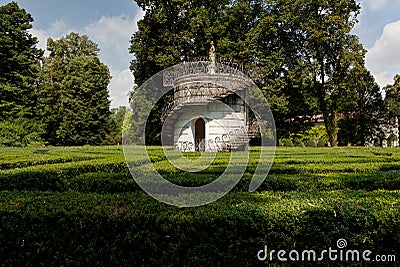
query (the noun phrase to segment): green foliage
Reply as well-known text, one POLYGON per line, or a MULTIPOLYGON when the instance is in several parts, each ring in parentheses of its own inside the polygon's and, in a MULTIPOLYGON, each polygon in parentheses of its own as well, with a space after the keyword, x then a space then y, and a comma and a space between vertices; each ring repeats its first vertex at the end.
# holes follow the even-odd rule
POLYGON ((398 139, 397 135, 396 135, 392 133, 392 134, 389 135, 388 140, 389 141, 398 141, 398 139))
MULTIPOLYGON (((0 152, 0 211, 2 218, 0 229, 0 257, 4 265, 84 265, 141 266, 145 265, 184 266, 194 263, 203 266, 228 266, 259 265, 256 255, 267 244, 269 249, 293 249, 293 243, 297 250, 312 249, 319 251, 335 246, 338 238, 346 238, 349 249, 370 250, 377 254, 397 254, 400 243, 399 205, 400 193, 400 151, 396 149, 341 148, 329 149, 295 148, 278 148, 270 174, 257 192, 247 193, 248 187, 258 160, 259 148, 251 148, 250 162, 245 175, 233 191, 217 202, 198 208, 178 208, 162 204, 142 192, 128 172, 121 147, 48 147, 43 153, 35 148, 6 148, 0 152)), ((148 152, 158 171, 169 180, 177 184, 195 187, 212 181, 223 172, 229 160, 229 153, 218 153, 211 167, 199 173, 186 173, 174 167, 163 154, 161 147, 150 147, 148 152)), ((135 164, 145 164, 146 155, 135 155, 135 164)))
POLYGON ((287 147, 294 147, 294 145, 291 139, 284 139, 283 141, 283 145, 287 147))
POLYGON ((137 1, 138 6, 146 11, 142 20, 138 22, 138 31, 132 35, 130 51, 136 57, 131 63, 131 69, 135 76, 135 81, 139 86, 156 73, 181 61, 200 56, 207 56, 211 41, 222 40, 217 45, 217 50, 221 51, 222 55, 234 54, 238 55, 244 45, 243 41, 245 34, 251 26, 257 14, 249 16, 247 4, 241 3, 240 8, 236 3, 229 8, 231 1, 200 2, 196 1, 191 2, 179 0, 173 2, 167 1, 137 1), (242 23, 237 23, 240 17, 242 23))
POLYGON ((337 146, 338 119, 337 116, 340 104, 352 97, 345 82, 351 77, 350 69, 355 68, 360 68, 364 65, 363 60, 365 52, 357 37, 349 33, 357 22, 356 18, 360 11, 360 6, 355 0, 347 1, 340 1, 342 0, 320 2, 317 4, 313 1, 305 5, 303 1, 284 1, 291 10, 299 11, 298 17, 295 17, 294 23, 300 23, 300 36, 301 49, 297 49, 300 53, 301 65, 309 70, 312 78, 310 86, 317 96, 319 109, 323 114, 329 141, 332 146, 337 146))
POLYGON ((310 140, 307 141, 306 146, 309 147, 316 147, 317 145, 315 141, 315 140, 310 139, 310 140))
POLYGON ((323 147, 328 139, 326 129, 324 126, 315 126, 306 130, 301 133, 287 133, 289 134, 289 138, 280 139, 281 145, 291 147, 295 146, 302 147, 308 146, 307 147, 317 147, 319 142, 323 147))
MULTIPOLYGON (((338 142, 338 115, 341 106, 357 100, 360 95, 354 94, 355 88, 360 92, 364 89, 360 84, 356 85, 361 75, 354 75, 357 70, 363 70, 365 52, 357 37, 351 34, 360 10, 360 5, 354 0, 343 1, 339 0, 318 2, 298 0, 256 1, 213 1, 205 3, 204 1, 155 1, 137 1, 139 6, 145 11, 144 19, 138 22, 138 31, 132 36, 130 51, 135 57, 131 64, 131 69, 139 86, 154 74, 170 66, 199 56, 207 57, 211 40, 215 43, 218 56, 222 58, 227 57, 242 61, 247 69, 255 70, 254 80, 263 91, 274 113, 275 120, 280 138, 287 138, 290 133, 304 132, 311 125, 306 122, 308 116, 322 113, 324 118, 330 144, 336 146, 338 142)), ((370 118, 366 113, 367 107, 361 109, 360 124, 370 118)), ((153 128, 160 132, 159 122, 156 115, 150 122, 153 128)), ((160 103, 160 109, 166 103, 160 103)), ((360 136, 366 135, 360 130, 360 136)))
POLYGON ((57 145, 61 144, 66 145, 98 145, 111 142, 111 113, 109 109, 109 103, 107 87, 111 78, 108 67, 101 63, 97 55, 99 50, 96 44, 86 36, 82 36, 72 33, 55 41, 49 38, 47 48, 51 54, 44 60, 44 68, 43 81, 41 87, 41 104, 43 119, 46 129, 45 138, 52 144, 57 145))
POLYGON ((356 145, 365 146, 366 139, 378 131, 382 124, 386 124, 389 121, 387 109, 384 104, 380 88, 375 81, 373 76, 365 69, 359 69, 356 68, 352 69, 350 78, 348 81, 348 88, 352 93, 353 97, 349 98, 340 105, 339 110, 342 115, 342 117, 339 123, 339 130, 338 134, 339 140, 339 144, 345 146, 349 144, 356 145))
POLYGON ((32 16, 23 9, 20 8, 16 2, 11 2, 0 7, 0 93, 0 121, 23 117, 32 118, 36 115, 35 102, 37 96, 36 87, 37 79, 40 73, 39 64, 43 51, 37 48, 38 40, 29 33, 29 29, 31 29, 33 20, 32 16))
POLYGON ((217 265, 232 266, 255 265, 259 264, 256 255, 266 245, 272 249, 293 249, 293 240, 296 240, 296 250, 313 249, 317 251, 330 247, 335 247, 335 242, 340 238, 347 237, 349 248, 363 250, 368 249, 377 253, 396 254, 399 237, 398 207, 390 208, 390 203, 400 196, 398 192, 379 191, 366 193, 361 192, 341 191, 333 193, 321 192, 314 195, 294 192, 288 193, 256 193, 251 195, 240 193, 227 197, 225 201, 205 207, 194 209, 183 209, 162 205, 142 193, 116 194, 105 195, 70 192, 58 194, 48 193, 1 192, 1 201, 3 220, 1 231, 2 237, 0 251, 4 265, 24 265, 45 262, 49 264, 60 265, 66 262, 72 265, 116 265, 121 266, 166 265, 183 266, 190 265, 193 261, 202 266, 213 266, 217 265))
POLYGON ((38 145, 43 144, 42 142, 41 135, 43 131, 41 126, 33 120, 24 119, 20 118, 10 121, 0 121, 0 146, 26 146, 35 144, 38 145))
POLYGON ((122 142, 122 137, 123 125, 127 109, 125 106, 119 106, 121 107, 111 109, 111 117, 112 123, 111 121, 112 127, 112 132, 111 134, 113 138, 114 144, 121 144, 122 142))
POLYGON ((313 147, 317 146, 320 142, 320 146, 324 146, 328 139, 326 128, 325 126, 314 126, 301 134, 297 134, 298 138, 299 139, 303 142, 305 142, 307 147, 313 147))
POLYGON ((386 106, 390 112, 392 116, 400 116, 400 76, 398 73, 394 78, 394 82, 392 85, 388 85, 383 88, 384 89, 386 94, 385 103, 386 106))
POLYGON ((98 145, 108 141, 109 127, 109 104, 107 87, 111 78, 107 67, 99 61, 98 57, 78 57, 71 60, 70 64, 67 70, 68 76, 64 78, 65 91, 64 100, 61 104, 64 108, 61 112, 61 116, 60 125, 57 131, 57 134, 62 144, 71 145, 83 145, 85 144, 98 145))
POLYGON ((294 138, 293 142, 294 146, 299 147, 303 147, 305 146, 303 142, 300 138, 294 138))
POLYGON ((324 140, 319 140, 317 144, 317 147, 325 147, 326 145, 326 141, 324 140))
POLYGON ((53 145, 82 145, 86 144, 97 145, 111 142, 111 122, 107 87, 111 78, 107 67, 101 63, 97 56, 99 50, 96 44, 87 37, 72 33, 58 40, 49 39, 47 49, 51 54, 41 62, 43 51, 36 48, 38 40, 28 32, 32 27, 33 17, 23 9, 20 9, 15 1, 0 7, 0 59, 2 63, 0 67, 0 121, 3 121, 0 132, 2 145, 23 146, 34 143, 41 144, 41 138, 53 145), (29 118, 32 122, 18 121, 23 118, 29 118), (44 131, 40 130, 38 124, 43 125, 44 131))

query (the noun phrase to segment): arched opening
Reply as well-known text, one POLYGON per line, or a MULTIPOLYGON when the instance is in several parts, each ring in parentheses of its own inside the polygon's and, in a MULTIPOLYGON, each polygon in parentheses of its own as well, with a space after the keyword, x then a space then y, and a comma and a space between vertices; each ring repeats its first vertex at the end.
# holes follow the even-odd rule
POLYGON ((205 151, 205 121, 201 118, 200 118, 196 120, 195 125, 195 150, 198 151, 205 151))

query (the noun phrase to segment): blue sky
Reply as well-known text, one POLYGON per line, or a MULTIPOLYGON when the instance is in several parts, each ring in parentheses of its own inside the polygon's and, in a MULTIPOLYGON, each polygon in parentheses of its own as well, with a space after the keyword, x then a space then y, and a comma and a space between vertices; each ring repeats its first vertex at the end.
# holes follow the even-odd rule
MULTIPOLYGON (((35 18, 32 33, 40 39, 40 48, 45 48, 47 37, 58 38, 73 31, 86 35, 99 44, 101 60, 110 68, 113 78, 109 87, 112 107, 128 104, 127 93, 134 85, 133 75, 129 72, 129 63, 132 58, 128 51, 130 37, 137 29, 136 22, 142 18, 143 13, 133 0, 100 1, 96 0, 72 0, 68 1, 54 0, 16 0, 21 8, 26 9, 35 18)), ((361 42, 368 51, 366 58, 366 64, 381 87, 392 82, 395 74, 400 73, 400 0, 359 0, 362 8, 358 23, 353 32, 359 36, 361 42)), ((1 5, 12 1, 0 0, 1 5)))

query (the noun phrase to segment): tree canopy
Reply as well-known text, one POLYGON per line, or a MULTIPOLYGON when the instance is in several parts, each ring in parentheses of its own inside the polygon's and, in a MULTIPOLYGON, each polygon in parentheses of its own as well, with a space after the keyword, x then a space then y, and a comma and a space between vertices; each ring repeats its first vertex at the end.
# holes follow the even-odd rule
MULTIPOLYGON (((394 84, 385 87, 386 99, 382 99, 379 87, 365 66, 364 59, 366 51, 351 31, 357 22, 360 6, 356 0, 225 0, 220 1, 186 0, 137 0, 138 5, 145 11, 144 18, 138 22, 138 31, 132 35, 129 51, 135 56, 130 65, 137 87, 161 70, 184 61, 207 57, 211 41, 215 42, 217 55, 222 62, 226 58, 241 62, 247 70, 254 70, 257 76, 252 77, 266 97, 273 111, 279 138, 286 138, 307 133, 311 126, 310 117, 322 113, 330 145, 365 144, 366 137, 388 117, 399 116, 399 93, 400 75, 396 76, 394 84)), ((29 33, 34 18, 15 2, 0 6, 0 119, 1 143, 8 144, 17 143, 22 144, 41 139, 55 145, 101 144, 120 140, 120 126, 124 112, 123 108, 110 112, 107 88, 111 78, 109 69, 98 59, 99 48, 88 36, 71 33, 56 40, 48 39, 47 48, 49 55, 43 59, 43 51, 37 48, 38 40, 29 33), (5 132, 15 135, 12 139, 5 132)), ((163 110, 174 97, 170 94, 161 99, 154 108, 146 125, 146 142, 153 145, 159 142, 162 124, 161 118, 163 110)), ((132 102, 144 100, 133 91, 131 95, 132 102)), ((131 114, 141 119, 143 114, 131 114)))
POLYGON ((400 116, 400 74, 396 74, 394 78, 394 83, 388 85, 384 87, 384 90, 386 94, 386 98, 385 99, 386 105, 393 116, 400 116))
POLYGON ((38 42, 37 38, 32 36, 29 31, 32 27, 33 17, 23 9, 20 8, 16 2, 12 2, 0 7, 0 102, 0 120, 14 119, 22 117, 31 118, 36 115, 35 104, 37 89, 36 82, 39 75, 39 62, 44 52, 36 47, 38 42))
POLYGON ((110 110, 110 102, 107 88, 111 78, 109 68, 101 62, 98 56, 99 49, 96 43, 90 40, 88 36, 71 33, 56 40, 48 39, 47 49, 49 53, 48 57, 43 57, 43 51, 37 48, 38 40, 29 31, 32 27, 33 18, 14 1, 0 7, 0 145, 24 146, 35 142, 56 145, 96 145, 114 142, 114 137, 122 132, 116 128, 112 129, 113 121, 110 110))
POLYGON ((216 44, 218 56, 232 58, 242 61, 248 69, 256 69, 259 74, 257 81, 274 112, 279 134, 285 135, 285 130, 298 126, 301 130, 304 125, 300 118, 319 113, 323 115, 331 145, 338 145, 338 114, 341 105, 354 96, 349 83, 354 68, 360 69, 364 68, 365 49, 351 32, 361 8, 355 0, 286 0, 252 1, 241 0, 231 1, 193 1, 177 0, 145 1, 137 0, 138 5, 145 11, 144 19, 138 22, 139 30, 132 36, 130 51, 135 57, 131 64, 131 69, 139 86, 152 75, 167 67, 198 56, 206 56, 211 40, 216 44), (298 124, 288 124, 288 119, 298 120, 298 124))
POLYGON ((101 62, 97 54, 99 50, 97 45, 86 36, 75 33, 71 33, 57 40, 49 38, 47 50, 51 53, 44 61, 41 91, 41 105, 43 113, 43 121, 46 126, 47 140, 54 144, 71 145, 82 145, 87 144, 96 145, 108 142, 110 137, 110 104, 107 87, 111 78, 108 67, 101 62))

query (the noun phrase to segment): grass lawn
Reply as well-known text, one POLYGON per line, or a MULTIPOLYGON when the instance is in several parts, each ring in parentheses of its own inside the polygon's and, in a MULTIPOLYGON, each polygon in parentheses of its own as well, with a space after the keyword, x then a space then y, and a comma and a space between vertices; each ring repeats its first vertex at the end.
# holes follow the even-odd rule
MULTIPOLYGON (((108 147, 1 148, 0 157, 0 265, 27 266, 31 265, 60 266, 94 265, 101 266, 222 266, 308 265, 335 266, 342 264, 363 266, 376 263, 371 261, 378 255, 386 256, 387 266, 396 266, 392 256, 396 256, 397 265, 400 265, 400 148, 277 148, 274 163, 265 181, 257 191, 250 194, 247 190, 257 163, 258 148, 251 149, 249 164, 243 177, 233 191, 214 203, 196 208, 180 208, 160 203, 142 191, 130 174, 125 162, 122 147, 108 147), (370 262, 362 261, 329 260, 328 256, 318 262, 319 252, 330 247, 337 249, 338 239, 345 239, 347 243, 346 249, 363 251, 371 249, 370 262), (299 250, 314 250, 318 252, 316 260, 279 262, 275 251, 272 260, 259 261, 256 254, 267 246, 271 250, 299 250)), ((150 147, 149 154, 154 165, 165 178, 179 185, 198 186, 214 181, 224 170, 229 159, 229 153, 220 153, 209 168, 197 173, 188 173, 177 169, 170 164, 159 147, 150 147)), ((145 164, 147 155, 135 155, 135 164, 145 164)), ((185 156, 196 159, 198 155, 192 153, 185 156)))

